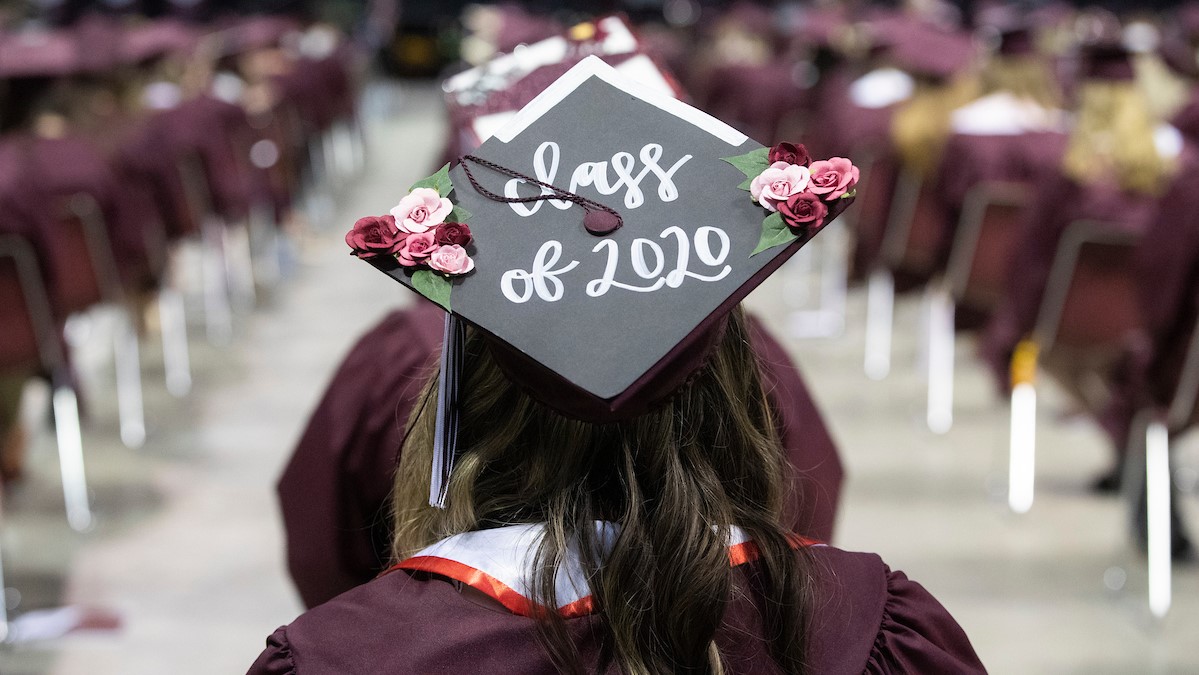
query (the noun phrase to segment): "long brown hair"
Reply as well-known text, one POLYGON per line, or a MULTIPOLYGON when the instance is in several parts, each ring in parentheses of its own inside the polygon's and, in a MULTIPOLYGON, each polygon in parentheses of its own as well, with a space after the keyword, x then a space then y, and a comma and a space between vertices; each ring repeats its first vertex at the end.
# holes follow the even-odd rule
MULTIPOLYGON (((565 418, 526 395, 501 373, 481 333, 468 332, 463 373, 460 448, 464 449, 450 481, 447 510, 432 509, 427 502, 435 413, 431 404, 413 414, 394 489, 395 557, 399 560, 444 537, 485 527, 518 523, 546 523, 546 531, 531 572, 539 606, 558 607, 553 576, 570 543, 577 541, 597 611, 607 627, 602 652, 629 673, 723 673, 714 640, 735 587, 727 546, 730 524, 743 528, 757 544, 762 595, 757 602, 770 652, 784 673, 802 673, 808 576, 804 572, 804 553, 793 551, 781 521, 785 466, 741 309, 732 312, 723 339, 705 367, 663 407, 628 422, 598 425, 565 418), (614 548, 604 556, 593 523, 598 520, 620 525, 614 548)), ((585 672, 563 618, 550 610, 538 621, 540 639, 560 672, 585 672)), ((436 376, 424 392, 435 401, 436 376)))

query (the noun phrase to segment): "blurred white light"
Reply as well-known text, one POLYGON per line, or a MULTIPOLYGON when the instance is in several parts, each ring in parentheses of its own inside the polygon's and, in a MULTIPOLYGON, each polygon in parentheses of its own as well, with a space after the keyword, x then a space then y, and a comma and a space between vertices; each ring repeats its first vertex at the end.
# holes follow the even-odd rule
POLYGON ((1129 51, 1142 54, 1154 52, 1160 43, 1160 34, 1156 27, 1146 21, 1136 21, 1127 25, 1122 32, 1122 42, 1129 51))
POLYGON ((1103 583, 1110 591, 1119 591, 1123 589, 1127 580, 1127 572, 1122 568, 1117 566, 1113 566, 1104 571, 1103 578, 1103 583))
POLYGON ((694 23, 698 19, 699 13, 699 8, 698 3, 694 0, 667 0, 663 7, 663 16, 667 23, 673 26, 688 26, 694 23))
POLYGON ((254 143, 250 150, 250 157, 251 161, 257 168, 264 169, 270 168, 276 164, 279 158, 279 152, 277 146, 273 141, 267 139, 263 139, 254 143))

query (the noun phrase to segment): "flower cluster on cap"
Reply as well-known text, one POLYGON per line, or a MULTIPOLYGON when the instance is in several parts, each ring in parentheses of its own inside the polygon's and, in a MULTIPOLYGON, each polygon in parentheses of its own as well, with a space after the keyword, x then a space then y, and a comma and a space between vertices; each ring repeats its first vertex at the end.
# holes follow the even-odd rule
POLYGON ((473 241, 470 230, 466 223, 447 221, 454 209, 453 203, 436 189, 425 187, 414 187, 387 215, 365 217, 358 220, 346 236, 346 242, 356 256, 364 259, 389 254, 403 267, 433 270, 447 276, 456 276, 468 273, 474 269, 474 262, 464 248, 473 241))
POLYGON ((762 237, 754 253, 810 235, 820 228, 829 215, 831 205, 837 200, 853 198, 860 171, 847 159, 842 157, 813 161, 804 145, 782 142, 770 148, 761 148, 739 156, 723 159, 743 172, 747 179, 738 187, 748 190, 752 201, 769 212, 762 224, 762 237))
POLYGON ((804 228, 821 223, 828 213, 828 203, 851 193, 859 178, 859 170, 846 158, 836 157, 826 160, 812 161, 805 146, 782 142, 770 148, 767 158, 770 165, 750 181, 751 199, 769 211, 779 213, 788 227, 804 228))

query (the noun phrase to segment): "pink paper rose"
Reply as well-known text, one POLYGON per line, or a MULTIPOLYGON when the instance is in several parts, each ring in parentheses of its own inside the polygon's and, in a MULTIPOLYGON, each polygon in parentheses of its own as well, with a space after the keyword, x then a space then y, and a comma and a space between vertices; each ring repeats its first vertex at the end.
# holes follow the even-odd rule
POLYGON ((431 268, 449 275, 458 275, 465 274, 474 269, 474 262, 468 255, 465 249, 458 245, 453 244, 440 246, 429 258, 428 263, 431 268))
POLYGON ((811 179, 810 190, 827 201, 839 198, 854 188, 859 178, 859 169, 853 165, 847 158, 835 157, 828 160, 815 161, 810 165, 811 179))
POLYGON ((785 200, 792 195, 803 191, 808 185, 810 177, 809 169, 804 167, 784 162, 775 162, 751 181, 750 190, 753 199, 769 211, 776 211, 778 203, 785 200))
POLYGON ((789 227, 806 230, 811 224, 818 224, 828 215, 828 208, 817 195, 809 191, 805 191, 800 193, 793 195, 786 200, 778 204, 778 211, 782 216, 784 221, 789 227))
POLYGON ((395 255, 401 266, 412 267, 428 263, 429 258, 438 250, 434 230, 421 233, 409 234, 395 255))
POLYGON ((364 217, 356 221, 352 229, 346 234, 345 239, 347 244, 359 258, 368 258, 396 252, 403 242, 406 235, 397 229, 395 218, 389 215, 364 217))
POLYGON ((437 190, 430 188, 417 188, 401 199, 398 205, 390 210, 391 215, 395 218, 397 225, 401 231, 412 233, 423 233, 440 224, 447 218, 454 207, 449 199, 441 197, 437 190))

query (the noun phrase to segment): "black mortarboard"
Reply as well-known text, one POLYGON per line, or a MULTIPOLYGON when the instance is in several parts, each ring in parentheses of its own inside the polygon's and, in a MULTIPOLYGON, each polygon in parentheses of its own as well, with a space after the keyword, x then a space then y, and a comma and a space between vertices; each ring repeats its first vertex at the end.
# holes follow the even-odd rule
POLYGON ((858 173, 846 159, 811 163, 802 148, 783 143, 770 150, 699 110, 626 79, 598 58, 588 57, 547 88, 500 131, 454 167, 420 182, 389 217, 361 219, 346 238, 357 253, 397 280, 450 309, 453 314, 484 332, 504 372, 540 401, 567 416, 593 422, 609 422, 638 416, 664 401, 699 368, 722 333, 728 312, 848 204, 858 173), (784 162, 756 186, 751 181, 770 165, 770 158, 784 162), (465 221, 465 228, 426 225, 443 221, 465 221), (540 188, 520 175, 554 187, 540 188), (542 200, 508 203, 498 199, 542 200), (440 246, 432 258, 425 251, 440 246))

